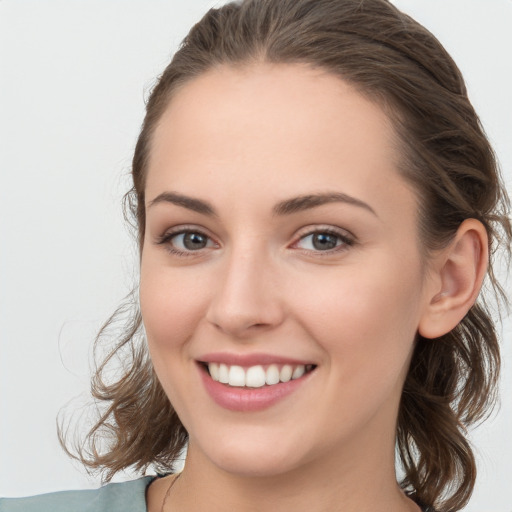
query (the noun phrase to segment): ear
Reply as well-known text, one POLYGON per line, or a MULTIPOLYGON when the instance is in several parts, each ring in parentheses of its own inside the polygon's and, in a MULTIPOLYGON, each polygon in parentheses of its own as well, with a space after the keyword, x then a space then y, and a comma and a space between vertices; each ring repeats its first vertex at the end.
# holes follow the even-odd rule
POLYGON ((444 335, 457 326, 467 313, 476 300, 487 270, 488 260, 488 238, 486 230, 482 223, 475 219, 467 219, 460 226, 454 238, 448 247, 439 252, 434 258, 430 289, 426 307, 420 320, 418 331, 420 335, 426 338, 434 338, 444 335))

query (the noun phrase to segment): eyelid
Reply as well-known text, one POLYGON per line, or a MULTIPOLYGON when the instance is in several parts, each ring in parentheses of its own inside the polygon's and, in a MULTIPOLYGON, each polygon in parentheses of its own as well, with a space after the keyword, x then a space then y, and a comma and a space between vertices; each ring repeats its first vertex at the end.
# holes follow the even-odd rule
POLYGON ((291 245, 292 249, 302 240, 312 235, 319 234, 330 234, 339 237, 342 243, 334 248, 322 251, 320 250, 313 250, 297 248, 298 249, 310 253, 314 253, 320 255, 328 255, 336 252, 343 251, 357 243, 357 238, 350 232, 348 230, 330 225, 318 225, 314 226, 308 226, 301 229, 297 234, 294 241, 291 245))
POLYGON ((213 247, 206 247, 195 251, 191 250, 181 250, 172 246, 171 241, 176 236, 188 233, 197 233, 209 239, 216 247, 220 247, 218 243, 209 233, 205 228, 195 225, 178 225, 164 231, 162 235, 155 236, 154 244, 166 246, 167 251, 174 255, 191 257, 203 254, 205 250, 211 250, 213 247))
MULTIPOLYGON (((320 256, 325 255, 325 256, 346 250, 357 243, 357 239, 350 231, 336 226, 328 225, 314 225, 301 228, 296 234, 293 241, 288 247, 303 251, 309 254, 313 253, 320 256), (322 250, 317 250, 305 249, 297 247, 300 241, 315 234, 329 234, 340 238, 341 243, 332 249, 322 250)), ((197 233, 208 238, 214 245, 217 249, 220 245, 210 233, 207 229, 197 225, 178 225, 164 231, 164 233, 155 237, 155 244, 167 246, 166 248, 171 254, 191 257, 203 254, 205 250, 212 250, 212 246, 196 250, 180 250, 170 244, 171 239, 181 234, 192 233, 197 233)))
POLYGON ((355 235, 345 228, 343 228, 329 224, 313 224, 301 228, 297 231, 296 238, 298 239, 311 234, 320 233, 331 233, 347 239, 353 240, 354 242, 358 239, 355 235))

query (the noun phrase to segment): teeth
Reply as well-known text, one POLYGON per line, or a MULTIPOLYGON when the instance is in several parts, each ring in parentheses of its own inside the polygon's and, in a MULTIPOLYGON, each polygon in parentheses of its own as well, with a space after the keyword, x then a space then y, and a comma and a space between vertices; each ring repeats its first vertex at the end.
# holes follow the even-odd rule
POLYGON ((209 371, 214 381, 219 381, 220 373, 219 368, 219 364, 215 363, 210 363, 209 366, 209 371))
POLYGON ((229 372, 229 380, 228 382, 230 386, 235 386, 237 387, 241 386, 245 386, 245 373, 244 369, 240 366, 235 366, 235 365, 230 367, 229 372))
POLYGON ((293 371, 292 376, 292 380, 300 378, 305 372, 305 366, 303 365, 299 365, 301 366, 297 366, 293 371))
POLYGON ((219 376, 218 381, 222 383, 227 384, 229 381, 229 370, 226 364, 220 364, 219 367, 219 376))
POLYGON ((246 371, 245 384, 247 387, 251 387, 255 388, 264 386, 266 382, 266 375, 265 371, 262 366, 252 366, 246 371))
POLYGON ((292 379, 291 378, 293 373, 293 367, 290 365, 285 365, 281 368, 280 377, 280 381, 283 382, 287 382, 292 379))
POLYGON ((269 365, 265 370, 263 366, 258 365, 246 368, 236 365, 231 366, 221 363, 208 363, 208 370, 213 380, 222 383, 235 387, 248 387, 255 388, 274 385, 283 382, 287 382, 302 377, 307 371, 311 371, 314 367, 313 365, 295 365, 285 364, 281 368, 276 364, 269 365))
POLYGON ((280 372, 278 367, 274 364, 273 364, 268 367, 268 368, 266 372, 266 384, 268 385, 272 385, 276 384, 280 382, 280 372))

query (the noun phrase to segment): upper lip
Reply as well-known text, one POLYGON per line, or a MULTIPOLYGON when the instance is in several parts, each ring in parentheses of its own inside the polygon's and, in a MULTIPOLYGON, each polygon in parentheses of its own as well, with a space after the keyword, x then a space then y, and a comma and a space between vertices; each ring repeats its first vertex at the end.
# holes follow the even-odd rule
POLYGON ((222 363, 228 365, 236 365, 246 367, 261 365, 280 364, 301 365, 316 364, 312 361, 308 360, 301 360, 284 356, 262 353, 241 354, 221 352, 205 354, 196 360, 202 363, 222 363))

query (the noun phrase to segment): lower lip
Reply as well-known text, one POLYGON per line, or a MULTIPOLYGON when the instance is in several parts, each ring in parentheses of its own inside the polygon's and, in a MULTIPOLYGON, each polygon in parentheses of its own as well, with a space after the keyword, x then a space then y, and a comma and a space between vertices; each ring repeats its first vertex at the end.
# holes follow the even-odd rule
POLYGON ((252 411, 259 411, 270 407, 281 401, 291 394, 301 386, 310 374, 309 372, 300 378, 283 383, 258 388, 232 387, 213 380, 207 371, 201 367, 200 372, 206 390, 210 396, 217 404, 226 409, 233 411, 247 412, 252 411))

